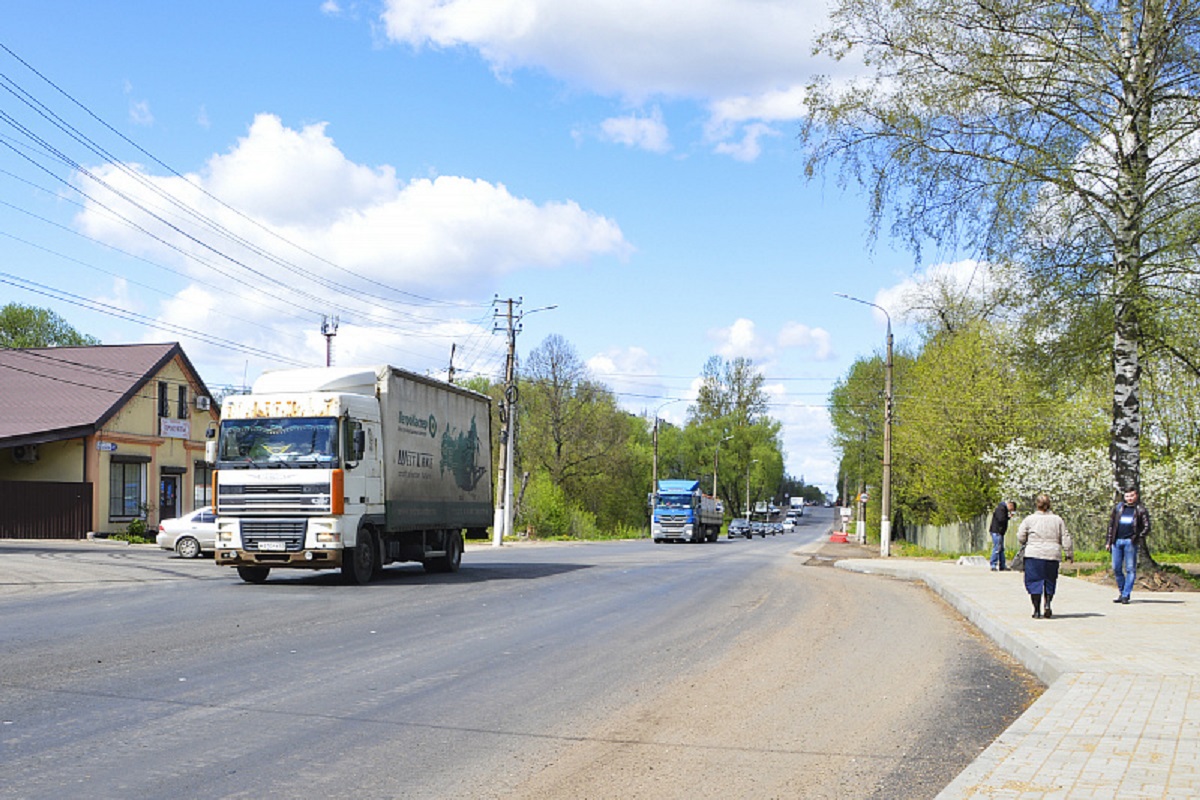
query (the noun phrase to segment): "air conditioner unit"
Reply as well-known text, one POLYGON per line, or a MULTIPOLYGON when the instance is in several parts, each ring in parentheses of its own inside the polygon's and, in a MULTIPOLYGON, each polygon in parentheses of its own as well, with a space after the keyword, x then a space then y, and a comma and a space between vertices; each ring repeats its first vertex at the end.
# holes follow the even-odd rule
POLYGON ((211 399, 207 396, 203 396, 197 395, 195 398, 195 405, 198 410, 205 411, 210 410, 211 399))
POLYGON ((14 462, 30 464, 36 462, 39 456, 37 444, 17 446, 12 449, 12 457, 14 462))

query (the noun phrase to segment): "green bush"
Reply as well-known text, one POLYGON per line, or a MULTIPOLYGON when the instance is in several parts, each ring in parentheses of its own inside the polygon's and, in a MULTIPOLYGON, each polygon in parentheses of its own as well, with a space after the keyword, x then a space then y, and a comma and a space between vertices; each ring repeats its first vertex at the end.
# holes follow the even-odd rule
POLYGON ((565 493, 549 479, 545 473, 539 472, 532 476, 525 490, 519 516, 515 524, 518 529, 523 528, 528 530, 531 536, 539 538, 566 537, 570 535, 572 524, 572 515, 565 493))

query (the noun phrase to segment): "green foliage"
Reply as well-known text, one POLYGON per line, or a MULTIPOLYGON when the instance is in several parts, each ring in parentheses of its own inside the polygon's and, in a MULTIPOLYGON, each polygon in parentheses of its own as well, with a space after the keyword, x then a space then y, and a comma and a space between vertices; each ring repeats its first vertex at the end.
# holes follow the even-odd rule
POLYGON ((552 481, 548 473, 544 471, 538 471, 532 475, 524 493, 519 515, 514 523, 518 529, 524 529, 537 538, 547 538, 569 535, 572 525, 572 513, 568 499, 564 490, 552 481))
POLYGON ((79 333, 58 315, 49 310, 15 303, 10 303, 0 308, 0 348, 37 348, 71 346, 91 346, 101 343, 94 337, 79 333))
MULTIPOLYGON (((751 501, 775 497, 783 479, 783 456, 779 440, 780 424, 766 416, 762 377, 745 358, 728 364, 712 359, 706 367, 709 380, 703 414, 694 409, 687 424, 681 428, 659 419, 656 437, 653 418, 634 416, 620 409, 611 390, 593 379, 569 343, 559 336, 549 336, 530 354, 519 394, 515 473, 526 481, 517 501, 515 527, 539 538, 622 538, 646 536, 649 528, 647 500, 657 457, 658 478, 700 479, 706 492, 712 491, 713 471, 717 467, 718 491, 728 512, 741 509, 748 477, 751 501)), ((494 397, 494 410, 500 407, 504 386, 475 378, 466 385, 494 397)), ((500 418, 493 416, 493 452, 499 457, 500 418)))
POLYGON ((817 79, 807 95, 809 114, 803 134, 809 176, 839 166, 841 179, 866 187, 873 232, 888 223, 919 259, 923 245, 976 253, 989 262, 1019 269, 1024 352, 1046 364, 1044 387, 1060 398, 1067 394, 1052 382, 1107 376, 1108 448, 1113 484, 1138 482, 1146 453, 1200 443, 1200 427, 1190 402, 1176 403, 1168 390, 1151 399, 1144 428, 1141 399, 1146 361, 1165 387, 1200 376, 1200 347, 1195 300, 1200 288, 1200 266, 1196 254, 1197 207, 1194 183, 1200 165, 1193 97, 1177 89, 1200 81, 1199 5, 1122 0, 1111 3, 952 3, 945 0, 899 0, 889 3, 836 0, 818 48, 828 55, 870 65, 869 72, 853 80, 817 79), (1162 369, 1158 361, 1174 363, 1183 370, 1162 369))

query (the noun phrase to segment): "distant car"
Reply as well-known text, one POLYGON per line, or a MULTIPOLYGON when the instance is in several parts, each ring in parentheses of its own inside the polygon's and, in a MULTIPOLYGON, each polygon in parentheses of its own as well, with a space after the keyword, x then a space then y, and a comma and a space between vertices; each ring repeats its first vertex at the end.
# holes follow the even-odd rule
POLYGON ((789 517, 784 520, 782 524, 782 528, 784 533, 793 532, 795 525, 794 518, 789 517))
POLYGON ((742 518, 735 518, 729 523, 728 530, 728 535, 730 539, 740 536, 744 537, 748 539, 752 537, 752 533, 750 523, 742 518))
POLYGON ((196 558, 203 552, 211 552, 215 549, 216 526, 216 517, 210 506, 195 510, 181 517, 164 520, 159 524, 156 540, 160 548, 174 551, 182 558, 196 558))
POLYGON ((781 522, 769 522, 770 528, 770 532, 774 535, 778 534, 782 535, 785 531, 781 522))

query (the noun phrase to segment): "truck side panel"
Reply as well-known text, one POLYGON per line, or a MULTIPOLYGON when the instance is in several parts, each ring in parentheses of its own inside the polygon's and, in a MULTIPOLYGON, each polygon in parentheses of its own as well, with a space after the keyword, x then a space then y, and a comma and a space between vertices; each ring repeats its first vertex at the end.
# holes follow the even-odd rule
POLYGON ((392 367, 379 379, 379 391, 385 484, 386 528, 392 532, 427 529, 486 528, 493 522, 489 406, 486 397, 392 367))

